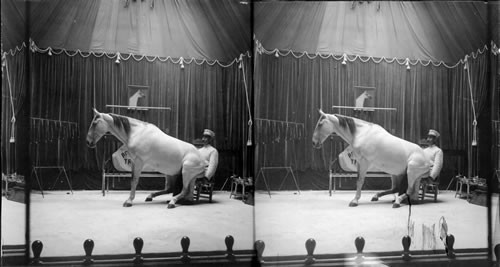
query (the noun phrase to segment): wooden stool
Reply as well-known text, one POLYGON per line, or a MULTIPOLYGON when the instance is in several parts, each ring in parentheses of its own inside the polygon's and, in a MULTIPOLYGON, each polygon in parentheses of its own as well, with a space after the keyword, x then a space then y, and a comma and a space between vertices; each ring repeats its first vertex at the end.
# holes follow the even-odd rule
POLYGON ((208 198, 210 204, 212 202, 212 198, 214 185, 214 182, 208 181, 202 181, 200 182, 196 182, 195 185, 195 201, 199 202, 200 197, 208 198))
POLYGON ((436 180, 432 181, 428 180, 424 181, 421 182, 420 187, 421 192, 420 195, 420 200, 424 200, 426 196, 434 198, 434 202, 437 202, 437 195, 439 191, 439 186, 440 180, 439 182, 439 177, 437 177, 436 180))
POLYGON ((245 179, 236 176, 237 177, 232 177, 230 198, 233 196, 237 197, 241 197, 243 201, 245 201, 246 195, 246 188, 249 187, 253 186, 253 184, 250 178, 249 179, 245 179), (241 191, 239 193, 238 191, 238 187, 241 187, 241 191))

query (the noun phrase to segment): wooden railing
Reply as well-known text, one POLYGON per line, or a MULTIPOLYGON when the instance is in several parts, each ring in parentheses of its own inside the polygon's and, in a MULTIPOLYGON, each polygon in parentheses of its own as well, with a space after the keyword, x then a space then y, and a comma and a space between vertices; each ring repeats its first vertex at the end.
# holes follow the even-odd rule
POLYGON ((18 246, 14 247, 2 246, 2 266, 28 265, 62 266, 375 266, 500 266, 500 243, 493 248, 497 259, 494 263, 487 249, 453 249, 455 239, 453 235, 448 235, 441 250, 423 251, 410 251, 411 238, 405 235, 402 239, 402 251, 364 253, 365 241, 364 237, 357 237, 354 241, 356 252, 337 254, 313 254, 318 244, 312 237, 305 241, 305 255, 280 256, 264 256, 265 244, 262 240, 256 240, 254 250, 233 250, 234 238, 228 234, 224 240, 226 247, 226 251, 205 251, 193 252, 189 251, 190 241, 189 237, 183 237, 180 242, 181 251, 166 253, 142 253, 144 242, 140 237, 135 238, 132 243, 135 253, 106 255, 92 255, 95 241, 88 239, 83 242, 84 254, 79 256, 59 257, 42 257, 43 243, 37 239, 31 245, 33 257, 28 258, 25 250, 18 246))

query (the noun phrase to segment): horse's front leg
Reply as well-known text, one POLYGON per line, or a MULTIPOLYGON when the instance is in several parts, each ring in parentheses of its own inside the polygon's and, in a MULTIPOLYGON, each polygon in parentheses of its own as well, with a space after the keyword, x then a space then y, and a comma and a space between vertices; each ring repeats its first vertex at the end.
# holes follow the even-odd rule
POLYGON ((138 184, 141 172, 143 167, 143 162, 139 159, 135 159, 132 165, 132 172, 131 189, 129 197, 123 204, 123 207, 131 207, 133 201, 135 197, 135 194, 136 188, 138 184))
POLYGON ((358 161, 358 179, 356 185, 356 191, 355 198, 349 203, 349 207, 354 207, 358 206, 358 203, 361 196, 361 190, 364 183, 365 178, 367 171, 369 167, 369 163, 365 160, 364 161, 363 159, 358 161))
POLYGON ((182 169, 182 189, 180 193, 176 195, 174 195, 168 205, 168 208, 174 208, 177 201, 187 196, 191 198, 186 200, 192 202, 193 190, 194 189, 195 177, 200 174, 203 173, 204 169, 201 159, 198 154, 192 153, 185 156, 183 160, 182 169))

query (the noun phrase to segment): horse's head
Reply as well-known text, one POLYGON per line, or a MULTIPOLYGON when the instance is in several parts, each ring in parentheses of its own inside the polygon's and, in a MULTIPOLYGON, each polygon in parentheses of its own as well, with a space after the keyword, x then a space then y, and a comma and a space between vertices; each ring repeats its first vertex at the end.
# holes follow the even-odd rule
POLYGON ((87 146, 91 148, 95 148, 96 144, 104 134, 106 134, 109 130, 109 125, 107 121, 105 120, 105 116, 106 114, 99 113, 96 109, 93 109, 94 115, 94 117, 90 125, 87 136, 87 146))
POLYGON ((315 128, 312 139, 313 147, 318 149, 321 148, 323 143, 334 131, 335 130, 334 125, 332 122, 325 113, 321 110, 319 110, 320 116, 315 128))

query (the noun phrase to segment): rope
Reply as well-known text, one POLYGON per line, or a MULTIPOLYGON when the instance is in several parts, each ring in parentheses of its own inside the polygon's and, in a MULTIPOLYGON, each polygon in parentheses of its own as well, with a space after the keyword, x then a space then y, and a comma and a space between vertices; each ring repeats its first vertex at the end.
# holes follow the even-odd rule
POLYGON ((10 99, 12 111, 12 115, 11 124, 12 124, 11 131, 11 141, 14 140, 15 140, 15 124, 16 120, 15 115, 15 110, 13 100, 11 85, 9 72, 8 69, 8 64, 6 63, 5 65, 7 78, 9 89, 10 99))
POLYGON ((252 127, 253 123, 251 113, 249 98, 248 94, 248 90, 245 75, 245 68, 242 60, 240 63, 242 67, 243 77, 243 81, 245 89, 246 100, 248 112, 249 119, 248 122, 248 138, 247 145, 251 145, 252 143, 252 127))
POLYGON ((407 195, 409 211, 407 225, 408 236, 410 236, 410 228, 411 212, 411 206, 412 206, 410 197, 407 195))

